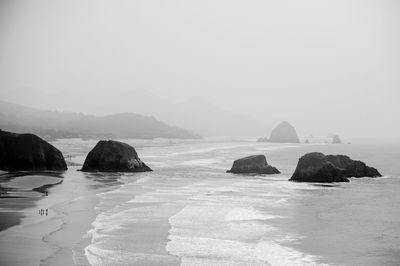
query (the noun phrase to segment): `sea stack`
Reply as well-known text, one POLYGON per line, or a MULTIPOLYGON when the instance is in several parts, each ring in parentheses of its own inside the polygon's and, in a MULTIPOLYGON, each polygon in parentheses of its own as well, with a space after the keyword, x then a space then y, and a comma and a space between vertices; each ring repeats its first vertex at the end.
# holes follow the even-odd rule
POLYGON ((338 135, 334 135, 336 136, 333 136, 332 141, 333 144, 341 144, 342 142, 339 136, 338 135))
POLYGON ((81 171, 88 172, 139 172, 152 171, 147 165, 140 160, 137 153, 133 147, 127 144, 118 141, 108 140, 100 140, 96 145, 89 153, 86 158, 81 171))
POLYGON ((52 145, 34 134, 19 134, 0 130, 0 169, 6 171, 14 171, 19 170, 23 171, 44 170, 67 170, 67 165, 61 152, 52 145))
POLYGON ((354 160, 344 155, 325 155, 318 152, 306 154, 300 158, 295 171, 293 175, 290 179, 290 181, 305 182, 318 182, 322 183, 339 182, 349 182, 348 178, 355 177, 357 178, 362 177, 380 177, 381 175, 375 168, 367 166, 366 164, 360 161, 354 160))
POLYGON ((270 137, 268 141, 270 142, 279 143, 298 143, 300 142, 295 129, 292 125, 285 121, 283 122, 282 122, 273 129, 271 133, 270 137))
POLYGON ((235 160, 231 169, 226 172, 231 173, 235 173, 248 174, 252 173, 259 174, 279 174, 280 172, 278 169, 268 164, 265 156, 263 155, 254 155, 250 156, 235 160))

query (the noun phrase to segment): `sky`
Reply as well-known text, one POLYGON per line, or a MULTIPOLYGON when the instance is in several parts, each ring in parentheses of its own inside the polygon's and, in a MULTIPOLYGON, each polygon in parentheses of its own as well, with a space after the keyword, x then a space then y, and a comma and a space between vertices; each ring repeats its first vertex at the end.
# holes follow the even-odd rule
POLYGON ((201 97, 223 109, 252 116, 266 123, 274 124, 284 120, 290 121, 302 134, 326 134, 334 132, 346 136, 370 136, 400 139, 400 15, 400 2, 387 0, 307 0, 303 1, 293 0, 243 0, 161 1, 156 0, 138 1, 103 0, 73 1, 0 0, 0 99, 46 109, 102 114, 120 112, 120 102, 132 99, 132 106, 125 111, 135 111, 135 105, 145 93, 174 104, 195 97, 201 97))

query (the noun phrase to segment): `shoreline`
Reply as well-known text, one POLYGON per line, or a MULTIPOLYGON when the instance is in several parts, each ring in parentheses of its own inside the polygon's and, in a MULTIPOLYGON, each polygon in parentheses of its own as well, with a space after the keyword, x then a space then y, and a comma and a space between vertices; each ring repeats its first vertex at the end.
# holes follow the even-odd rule
POLYGON ((63 179, 35 174, 37 178, 30 175, 19 176, 20 180, 14 178, 2 183, 2 188, 6 187, 7 192, 25 194, 25 197, 2 198, 0 206, 3 210, 0 214, 0 219, 3 215, 6 219, 2 219, 3 229, 0 233, 0 265, 40 265, 44 264, 55 265, 89 265, 84 255, 84 248, 87 244, 83 237, 91 228, 91 224, 96 216, 95 209, 97 202, 96 194, 99 190, 90 188, 95 182, 79 174, 73 166, 63 173, 63 179), (40 216, 39 209, 48 209, 48 215, 40 216), (83 256, 78 253, 81 245, 85 245, 81 248, 83 256), (10 186, 18 184, 17 189, 10 186), (22 256, 20 250, 25 250, 22 256), (45 196, 46 191, 48 191, 48 196, 45 196), (28 185, 34 183, 34 187, 28 185))
POLYGON ((13 173, 9 172, 2 172, 0 176, 1 180, 0 187, 1 194, 0 195, 0 236, 4 230, 5 231, 11 227, 21 225, 23 219, 26 218, 26 211, 35 207, 38 201, 44 197, 50 188, 63 182, 62 177, 53 173, 43 172, 17 172, 13 173), (30 179, 31 176, 36 176, 41 175, 55 179, 50 181, 48 180, 43 180, 39 182, 23 182, 25 181, 19 182, 17 181, 21 179, 30 179), (17 186, 14 186, 17 182, 17 186))
MULTIPOLYGON (((91 243, 92 239, 90 232, 93 228, 92 223, 97 217, 95 206, 99 203, 99 199, 95 194, 110 190, 114 190, 114 184, 109 182, 114 179, 108 176, 103 185, 103 176, 98 174, 92 175, 76 171, 79 166, 70 166, 68 170, 63 173, 63 178, 61 183, 43 184, 32 189, 32 192, 38 194, 48 190, 50 195, 47 197, 41 197, 34 201, 29 208, 24 209, 25 217, 22 218, 19 225, 14 226, 0 233, 0 245, 7 242, 7 257, 10 263, 0 263, 5 265, 30 265, 35 264, 58 265, 90 265, 86 255, 86 247, 91 243), (51 214, 38 220, 38 209, 49 209, 51 214), (28 251, 22 256, 17 251, 22 249, 21 247, 28 251), (17 245, 22 241, 26 242, 22 245, 17 245), (92 190, 87 188, 92 186, 92 190)), ((270 155, 275 154, 275 148, 271 146, 268 150, 270 155)), ((213 147, 212 150, 218 150, 218 148, 213 147)), ((2 255, 0 250, 0 262, 2 255)), ((258 143, 251 143, 255 145, 258 143)))
POLYGON ((43 181, 38 187, 35 181, 32 187, 29 179, 33 177, 28 174, 11 179, 8 183, 4 183, 12 193, 22 195, 17 198, 12 198, 2 199, 1 206, 3 209, 7 208, 11 212, 9 217, 18 217, 19 219, 3 227, 4 230, 0 232, 0 244, 2 248, 0 251, 0 259, 1 265, 25 265, 40 264, 41 258, 52 252, 52 248, 47 246, 41 242, 43 232, 52 230, 56 226, 54 213, 51 212, 51 205, 48 198, 52 197, 51 193, 45 198, 43 191, 52 187, 56 184, 62 182, 56 177, 49 177, 54 180, 48 184, 49 178, 45 177, 43 181), (49 215, 39 215, 39 209, 50 209, 49 215), (16 189, 10 184, 22 183, 16 189), (24 250, 24 257, 19 252, 20 250, 24 250), (43 227, 45 221, 50 221, 43 227), (15 203, 19 200, 19 204, 15 203))

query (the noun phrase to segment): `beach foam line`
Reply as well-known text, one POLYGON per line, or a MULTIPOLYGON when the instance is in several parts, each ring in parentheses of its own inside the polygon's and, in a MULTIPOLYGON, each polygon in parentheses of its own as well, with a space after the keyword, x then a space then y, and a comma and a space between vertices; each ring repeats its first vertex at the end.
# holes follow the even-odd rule
POLYGON ((299 145, 288 144, 286 145, 273 146, 267 147, 262 147, 256 148, 256 150, 263 151, 274 151, 282 149, 291 148, 293 148, 302 147, 299 145))
POLYGON ((252 143, 250 144, 244 144, 232 145, 216 147, 212 147, 199 149, 194 149, 189 151, 185 151, 179 152, 170 153, 169 156, 173 156, 186 155, 190 154, 205 153, 220 150, 235 149, 233 148, 243 147, 254 146, 255 144, 256 143, 252 143))
POLYGON ((148 265, 154 263, 161 265, 176 265, 180 264, 180 260, 176 257, 167 254, 165 255, 161 254, 143 253, 130 252, 123 250, 110 250, 99 247, 93 244, 89 244, 85 249, 85 255, 91 265, 100 266, 127 265, 148 265))
POLYGON ((228 185, 211 188, 205 193, 197 193, 190 197, 183 209, 169 218, 170 228, 166 249, 169 253, 182 259, 182 265, 319 265, 326 265, 319 262, 320 257, 305 253, 285 245, 294 243, 302 238, 302 236, 290 234, 268 223, 271 219, 281 219, 286 217, 262 211, 258 208, 276 208, 288 203, 288 199, 295 198, 303 190, 326 189, 324 188, 316 188, 306 184, 296 184, 286 181, 275 181, 271 183, 260 180, 247 180, 232 183, 228 185))
POLYGON ((285 266, 289 265, 294 266, 328 266, 328 264, 318 262, 319 257, 314 255, 306 254, 298 250, 271 242, 267 241, 262 241, 256 245, 254 251, 254 255, 259 259, 268 262, 272 266, 285 266))
POLYGON ((247 207, 249 208, 235 208, 229 211, 224 217, 225 221, 239 221, 260 220, 268 220, 278 218, 282 218, 282 216, 270 215, 264 214, 257 210, 251 207, 247 207))
POLYGON ((295 249, 274 243, 270 241, 261 241, 257 243, 247 243, 242 241, 222 239, 218 239, 199 237, 170 236, 170 241, 167 245, 167 250, 172 254, 182 258, 182 265, 260 265, 283 266, 325 266, 328 264, 323 264, 318 262, 319 257, 303 253, 295 249))

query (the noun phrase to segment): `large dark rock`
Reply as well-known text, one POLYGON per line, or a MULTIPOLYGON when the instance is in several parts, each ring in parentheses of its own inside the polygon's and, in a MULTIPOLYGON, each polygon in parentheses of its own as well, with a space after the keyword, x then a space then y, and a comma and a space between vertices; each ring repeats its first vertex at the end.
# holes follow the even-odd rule
POLYGON ((280 172, 279 170, 272 166, 267 163, 266 158, 264 155, 252 155, 254 156, 250 156, 236 160, 235 160, 231 169, 226 172, 231 173, 247 173, 268 174, 279 174, 280 172))
POLYGON ((98 142, 94 148, 90 151, 86 158, 83 166, 81 170, 85 172, 139 172, 152 171, 149 167, 140 160, 134 148, 128 144, 116 141, 109 140, 107 141, 103 140, 98 142))
POLYGON ((305 182, 320 182, 324 183, 335 182, 349 182, 348 178, 353 177, 380 177, 381 175, 375 168, 367 166, 366 164, 360 161, 354 160, 344 155, 325 155, 321 153, 316 152, 312 153, 308 153, 300 158, 293 176, 289 179, 292 181, 305 182))
POLYGON ((296 132, 295 128, 287 122, 283 121, 285 122, 282 122, 272 130, 270 137, 268 140, 269 142, 282 143, 298 143, 300 142, 296 132))
POLYGON ((52 145, 35 135, 31 134, 20 134, 8 132, 0 130, 0 169, 5 171, 24 170, 66 170, 67 166, 62 153, 52 145))

